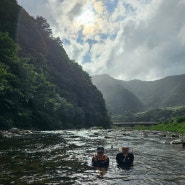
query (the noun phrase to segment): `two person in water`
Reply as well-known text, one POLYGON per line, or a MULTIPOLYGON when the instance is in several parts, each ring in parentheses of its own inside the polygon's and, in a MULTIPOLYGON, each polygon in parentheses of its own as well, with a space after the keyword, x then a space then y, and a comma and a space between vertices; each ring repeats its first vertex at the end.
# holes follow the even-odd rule
MULTIPOLYGON (((122 151, 116 155, 116 159, 117 165, 119 168, 123 168, 132 166, 133 165, 134 157, 133 153, 130 150, 130 146, 126 143, 125 143, 120 147, 120 151, 122 151)), ((109 157, 105 154, 105 150, 103 146, 99 146, 97 149, 97 153, 93 156, 92 161, 92 166, 96 168, 108 168, 109 166, 109 157)))

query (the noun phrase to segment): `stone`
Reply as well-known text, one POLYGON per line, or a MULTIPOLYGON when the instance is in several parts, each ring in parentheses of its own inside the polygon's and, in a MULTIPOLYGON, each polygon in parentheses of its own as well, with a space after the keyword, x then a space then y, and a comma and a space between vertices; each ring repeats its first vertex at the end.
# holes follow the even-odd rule
POLYGON ((183 142, 182 143, 183 148, 185 148, 185 141, 183 142))
POLYGON ((171 138, 179 138, 179 135, 175 134, 173 134, 172 133, 171 138))
POLYGON ((20 134, 20 130, 16 128, 11 128, 9 131, 12 133, 20 134))
POLYGON ((174 140, 169 143, 171 144, 182 144, 182 140, 178 139, 176 140, 174 140))

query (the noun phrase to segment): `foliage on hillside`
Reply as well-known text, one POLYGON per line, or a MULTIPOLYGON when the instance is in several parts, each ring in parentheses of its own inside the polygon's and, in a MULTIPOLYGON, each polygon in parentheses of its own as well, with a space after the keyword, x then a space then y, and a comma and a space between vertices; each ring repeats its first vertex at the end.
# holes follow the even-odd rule
POLYGON ((77 128, 97 126, 101 126, 106 128, 110 127, 110 122, 102 95, 92 83, 88 74, 82 70, 81 66, 69 59, 65 51, 59 38, 53 37, 51 28, 47 22, 42 16, 35 19, 29 16, 26 11, 17 5, 15 0, 2 0, 0 8, 0 81, 0 129, 6 129, 11 127, 41 129, 52 129, 77 128))
POLYGON ((144 112, 138 113, 129 113, 122 115, 113 115, 112 118, 113 122, 123 122, 121 121, 130 122, 162 122, 160 123, 169 122, 176 122, 178 123, 182 121, 185 115, 185 107, 178 107, 176 108, 170 108, 152 109, 144 112))
POLYGON ((162 108, 169 107, 185 106, 185 84, 184 86, 185 78, 185 74, 183 75, 171 76, 166 78, 154 81, 144 81, 136 80, 128 81, 118 80, 113 78, 108 75, 98 75, 93 77, 93 82, 103 94, 106 98, 105 97, 106 102, 109 106, 109 112, 110 110, 115 118, 115 114, 120 114, 128 117, 135 112, 140 112, 144 108, 145 110, 162 108), (121 100, 117 103, 113 104, 116 100, 121 100), (124 92, 129 92, 129 96, 124 92), (113 91, 110 87, 114 87, 113 91), (108 97, 107 94, 112 94, 108 97), (110 105, 110 99, 112 103, 110 105), (127 111, 122 111, 125 110, 127 111))
POLYGON ((185 122, 181 122, 183 123, 166 123, 160 124, 153 126, 148 127, 144 126, 137 126, 133 128, 135 129, 141 130, 145 130, 160 131, 167 131, 172 132, 185 133, 185 122))
POLYGON ((119 114, 124 114, 130 112, 135 113, 133 112, 137 112, 143 110, 144 106, 140 100, 131 92, 116 82, 116 80, 107 75, 101 75, 100 79, 99 76, 93 76, 92 80, 93 82, 102 93, 104 98, 106 102, 107 107, 109 111, 112 115, 119 114))

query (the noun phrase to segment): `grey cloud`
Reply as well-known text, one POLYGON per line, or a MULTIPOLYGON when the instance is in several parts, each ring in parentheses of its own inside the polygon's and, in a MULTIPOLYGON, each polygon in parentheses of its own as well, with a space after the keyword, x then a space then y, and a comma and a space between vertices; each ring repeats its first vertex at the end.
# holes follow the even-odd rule
POLYGON ((73 19, 81 13, 82 7, 83 5, 81 3, 77 3, 68 14, 69 17, 72 22, 73 20, 73 19))
MULTIPOLYGON (((84 69, 88 71, 90 74, 107 73, 115 77, 128 80, 133 79, 151 80, 161 78, 166 76, 185 73, 185 18, 185 0, 152 0, 145 3, 140 3, 140 1, 132 1, 134 3, 135 2, 136 15, 133 16, 125 14, 124 8, 121 4, 114 10, 120 10, 113 12, 115 20, 120 20, 115 22, 110 18, 107 24, 106 30, 112 30, 110 34, 118 34, 114 41, 110 41, 108 38, 103 40, 103 46, 101 42, 92 45, 93 51, 91 54, 92 62, 87 64, 83 64, 84 69), (124 14, 125 18, 121 20, 118 18, 124 14), (97 53, 99 57, 96 59, 97 53), (111 29, 113 27, 116 29, 111 29)), ((87 46, 86 47, 75 44, 78 31, 72 26, 74 18, 79 15, 82 10, 83 0, 65 1, 33 0, 18 0, 19 3, 34 16, 41 15, 47 18, 52 27, 61 37, 69 39, 72 44, 69 46, 64 46, 69 53, 70 57, 76 57, 76 61, 82 64, 83 55, 85 55, 87 46), (49 6, 46 5, 50 2, 49 6)), ((124 0, 129 3, 130 1, 124 0)))
POLYGON ((111 51, 111 55, 110 60, 106 62, 110 65, 108 72, 109 73, 116 77, 121 76, 126 79, 134 79, 132 78, 146 79, 150 78, 151 79, 161 78, 166 76, 185 73, 185 44, 183 44, 177 36, 182 29, 185 24, 184 14, 185 10, 185 6, 182 6, 181 0, 175 1, 172 0, 166 1, 163 0, 154 15, 148 19, 140 21, 132 19, 123 23, 123 32, 120 41, 111 51), (120 47, 124 47, 124 52, 119 56, 115 56, 115 51, 119 49, 120 47))

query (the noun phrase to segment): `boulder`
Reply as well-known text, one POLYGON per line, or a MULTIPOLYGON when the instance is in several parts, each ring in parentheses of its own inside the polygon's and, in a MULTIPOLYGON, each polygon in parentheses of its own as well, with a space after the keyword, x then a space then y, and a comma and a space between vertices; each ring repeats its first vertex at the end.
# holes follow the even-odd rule
POLYGON ((115 139, 115 136, 104 136, 104 138, 109 139, 115 139))
POLYGON ((9 132, 17 134, 20 134, 20 130, 16 128, 11 128, 9 131, 9 132))
POLYGON ((179 135, 175 134, 173 134, 172 133, 171 138, 179 138, 179 135))
POLYGON ((183 141, 182 144, 183 148, 185 148, 185 141, 183 141))
POLYGON ((174 140, 169 143, 171 144, 182 144, 182 140, 180 139, 176 139, 178 140, 174 140))
POLYGON ((33 132, 29 130, 25 130, 24 133, 27 134, 33 134, 33 132))
POLYGON ((4 137, 3 133, 4 132, 0 131, 0 139, 3 139, 4 137))

